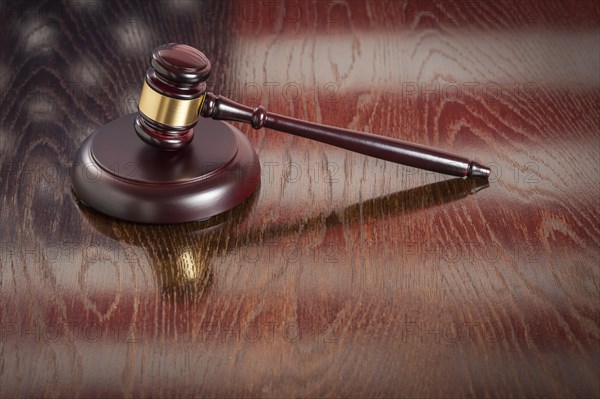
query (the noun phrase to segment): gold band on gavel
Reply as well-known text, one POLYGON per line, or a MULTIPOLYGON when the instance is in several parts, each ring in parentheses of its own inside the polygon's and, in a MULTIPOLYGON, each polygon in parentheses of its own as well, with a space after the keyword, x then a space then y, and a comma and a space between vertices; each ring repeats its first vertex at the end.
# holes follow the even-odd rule
POLYGON ((139 103, 139 111, 152 120, 161 124, 174 127, 180 127, 192 125, 199 119, 199 108, 203 101, 204 95, 194 99, 188 100, 175 99, 161 94, 150 87, 145 80, 142 90, 139 103))

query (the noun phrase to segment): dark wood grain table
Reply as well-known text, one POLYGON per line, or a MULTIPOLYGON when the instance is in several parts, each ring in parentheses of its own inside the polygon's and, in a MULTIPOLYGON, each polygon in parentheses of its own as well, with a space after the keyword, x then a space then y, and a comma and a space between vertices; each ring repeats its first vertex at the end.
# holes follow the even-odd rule
POLYGON ((600 6, 594 1, 469 1, 464 2, 340 1, 103 1, 25 2, 0 1, 0 39, 0 397, 464 397, 600 397, 600 6), (167 42, 187 43, 204 51, 214 65, 208 88, 240 102, 307 120, 404 139, 467 155, 492 167, 490 182, 456 179, 382 161, 270 130, 256 131, 238 123, 257 150, 262 168, 259 192, 237 208, 206 221, 177 225, 141 225, 114 220, 85 207, 72 195, 70 175, 78 146, 98 127, 135 110, 152 48, 167 42))

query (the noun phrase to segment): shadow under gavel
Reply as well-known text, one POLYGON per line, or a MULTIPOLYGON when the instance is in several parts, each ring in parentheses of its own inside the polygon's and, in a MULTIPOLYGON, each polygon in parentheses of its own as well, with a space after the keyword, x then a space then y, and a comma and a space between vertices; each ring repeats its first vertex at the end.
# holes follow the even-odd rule
POLYGON ((265 228, 261 225, 250 224, 248 216, 255 208, 258 193, 254 194, 237 207, 204 221, 167 225, 155 225, 128 223, 104 215, 88 207, 81 206, 84 217, 97 231, 117 241, 141 248, 145 251, 163 293, 176 301, 184 300, 197 302, 210 287, 214 279, 212 264, 213 258, 224 255, 233 250, 239 250, 240 242, 243 247, 280 238, 301 228, 305 230, 315 228, 325 222, 329 226, 358 223, 365 219, 375 220, 381 217, 412 212, 445 204, 462 198, 488 187, 488 181, 484 179, 468 179, 456 178, 421 186, 353 204, 341 210, 335 210, 290 223, 277 224, 265 228))

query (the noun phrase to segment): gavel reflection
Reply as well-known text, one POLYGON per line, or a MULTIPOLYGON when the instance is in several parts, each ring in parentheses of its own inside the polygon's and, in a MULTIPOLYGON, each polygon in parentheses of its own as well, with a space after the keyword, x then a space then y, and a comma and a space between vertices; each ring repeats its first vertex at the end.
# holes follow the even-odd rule
POLYGON ((186 300, 192 302, 197 302, 209 288, 214 280, 214 274, 212 268, 214 258, 239 249, 228 244, 232 242, 247 246, 273 241, 296 231, 302 226, 307 230, 321 225, 325 220, 328 226, 345 224, 361 223, 360 217, 374 220, 384 216, 407 213, 442 205, 465 197, 489 186, 486 179, 463 179, 455 178, 398 192, 351 205, 340 211, 333 211, 327 214, 322 213, 306 220, 274 225, 267 227, 250 223, 248 215, 255 210, 257 193, 253 195, 239 206, 205 221, 182 224, 164 225, 132 224, 109 218, 87 207, 81 207, 85 219, 96 229, 103 234, 117 241, 142 248, 147 254, 149 261, 164 295, 175 301, 186 300))

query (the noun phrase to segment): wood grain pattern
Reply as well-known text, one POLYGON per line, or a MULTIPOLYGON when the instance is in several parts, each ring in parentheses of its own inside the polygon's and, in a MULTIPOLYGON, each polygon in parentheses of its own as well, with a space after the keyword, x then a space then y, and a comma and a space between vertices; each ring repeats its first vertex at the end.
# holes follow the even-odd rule
POLYGON ((0 6, 0 161, 0 397, 34 396, 221 397, 510 397, 598 397, 600 368, 600 156, 600 7, 593 1, 412 2, 392 1, 303 2, 279 1, 181 2, 3 2, 0 6), (133 225, 108 218, 80 205, 70 191, 70 172, 76 149, 94 129, 136 108, 150 50, 170 40, 199 47, 214 66, 208 89, 243 103, 300 118, 409 140, 470 155, 494 168, 488 188, 419 171, 271 131, 256 131, 239 124, 257 149, 263 170, 260 191, 238 208, 207 221, 175 226, 133 225))

